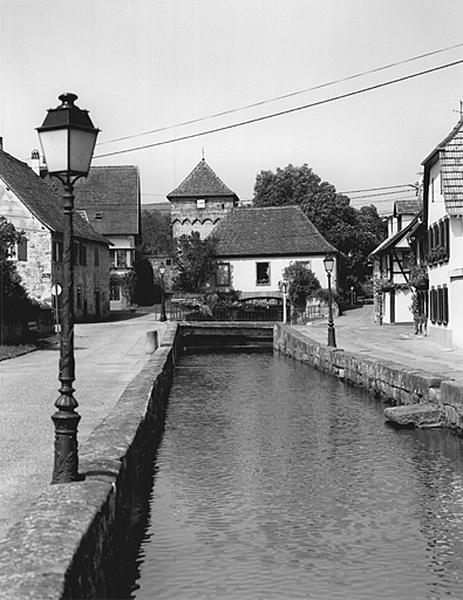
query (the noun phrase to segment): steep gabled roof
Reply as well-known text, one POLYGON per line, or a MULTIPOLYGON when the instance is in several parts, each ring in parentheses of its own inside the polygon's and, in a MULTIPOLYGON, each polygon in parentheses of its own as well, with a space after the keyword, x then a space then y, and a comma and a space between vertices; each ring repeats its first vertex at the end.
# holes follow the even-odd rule
POLYGON ((285 206, 281 207, 247 208, 236 208, 212 230, 212 236, 218 239, 217 254, 222 257, 275 256, 289 256, 322 254, 338 252, 319 232, 298 206, 285 206))
MULTIPOLYGON (((62 197, 52 189, 51 185, 45 180, 39 177, 27 164, 20 161, 4 151, 0 151, 0 177, 19 199, 40 222, 52 231, 62 233, 64 228, 63 205, 62 197)), ((79 238, 107 243, 105 239, 83 218, 78 214, 74 214, 74 235, 79 238)))
POLYGON ((86 211, 90 223, 101 233, 106 235, 117 234, 135 235, 139 234, 140 220, 140 188, 138 167, 129 165, 119 166, 101 166, 91 167, 88 177, 77 182, 75 188, 75 198, 76 208, 86 211), (97 213, 101 214, 97 219, 97 213))
POLYGON ((451 213, 461 214, 463 210, 463 116, 450 133, 428 156, 422 163, 425 168, 425 180, 428 180, 430 167, 439 156, 441 160, 442 191, 447 211, 451 213))
POLYGON ((235 193, 229 189, 206 162, 203 158, 176 189, 166 196, 169 199, 174 198, 197 197, 215 197, 232 196, 236 197, 235 193))
POLYGON ((419 220, 419 216, 416 216, 412 221, 399 231, 393 234, 386 239, 381 242, 369 255, 371 257, 378 255, 390 250, 411 233, 420 221, 419 220))

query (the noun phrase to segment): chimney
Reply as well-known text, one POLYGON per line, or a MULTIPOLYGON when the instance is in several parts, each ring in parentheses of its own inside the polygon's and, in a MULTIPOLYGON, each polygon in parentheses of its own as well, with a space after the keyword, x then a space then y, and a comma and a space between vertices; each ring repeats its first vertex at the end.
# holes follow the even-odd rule
POLYGON ((3 137, 0 136, 0 151, 3 151, 3 137))
POLYGON ((30 162, 30 166, 35 173, 40 176, 40 155, 38 150, 37 149, 33 149, 31 153, 30 162))

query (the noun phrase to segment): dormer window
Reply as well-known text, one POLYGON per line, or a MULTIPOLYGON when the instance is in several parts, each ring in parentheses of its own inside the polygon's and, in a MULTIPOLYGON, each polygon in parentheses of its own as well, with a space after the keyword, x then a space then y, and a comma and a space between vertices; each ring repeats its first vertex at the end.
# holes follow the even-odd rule
POLYGON ((96 212, 95 215, 95 219, 97 220, 101 220, 103 217, 103 213, 101 212, 96 212))
POLYGON ((197 209, 205 209, 206 205, 206 200, 203 198, 198 198, 196 202, 197 202, 197 209))

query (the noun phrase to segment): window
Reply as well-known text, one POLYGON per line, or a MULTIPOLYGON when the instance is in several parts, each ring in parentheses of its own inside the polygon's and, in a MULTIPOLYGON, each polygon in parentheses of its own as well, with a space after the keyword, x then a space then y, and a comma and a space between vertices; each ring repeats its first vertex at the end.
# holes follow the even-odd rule
POLYGON ((117 267, 116 266, 116 251, 112 249, 110 249, 110 266, 113 268, 117 267))
POLYGON ((87 265, 87 249, 85 244, 81 243, 79 243, 79 264, 85 266, 87 265))
POLYGON ((54 241, 53 244, 53 260, 56 262, 61 263, 63 259, 63 243, 60 241, 54 241))
POLYGON ((257 262, 256 265, 256 285, 270 285, 270 262, 257 262))
POLYGON ((121 288, 119 284, 117 283, 110 283, 110 301, 119 301, 121 298, 121 288))
POLYGON ((217 267, 216 276, 216 280, 217 286, 230 286, 230 263, 218 263, 217 267))
POLYGON ((97 220, 101 220, 103 217, 103 213, 101 212, 96 212, 95 215, 95 219, 97 220))
POLYGON ((79 311, 82 307, 82 288, 81 286, 77 286, 76 291, 76 306, 79 311))
POLYGON ((203 197, 202 199, 197 199, 196 203, 197 205, 197 209, 205 209, 206 201, 203 197))
POLYGON ((115 266, 119 268, 125 268, 128 266, 127 261, 127 254, 126 250, 116 250, 116 264, 115 266))
POLYGON ((17 255, 18 261, 27 261, 28 257, 28 250, 27 239, 23 236, 17 243, 17 255))
POLYGON ((94 249, 94 265, 95 267, 99 266, 100 262, 99 261, 99 250, 98 246, 95 246, 94 249))
POLYGON ((79 263, 79 244, 78 242, 74 242, 72 248, 72 253, 73 263, 74 265, 78 265, 79 263))
POLYGON ((435 200, 435 177, 431 178, 431 202, 434 202, 435 200))

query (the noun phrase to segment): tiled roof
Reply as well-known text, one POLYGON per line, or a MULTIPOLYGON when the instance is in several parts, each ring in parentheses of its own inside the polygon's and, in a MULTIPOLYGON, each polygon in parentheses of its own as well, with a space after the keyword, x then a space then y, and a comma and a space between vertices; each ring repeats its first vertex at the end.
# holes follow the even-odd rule
POLYGON ((167 195, 167 199, 187 197, 236 196, 234 192, 230 190, 216 174, 203 158, 176 189, 167 195))
POLYGON ((140 214, 140 195, 139 174, 136 166, 125 165, 123 166, 101 166, 91 167, 88 178, 78 180, 75 187, 75 198, 76 208, 86 211, 90 223, 101 233, 106 235, 117 234, 135 235, 139 234, 140 214))
POLYGON ((442 190, 447 211, 450 213, 461 214, 463 211, 463 118, 461 118, 449 135, 444 139, 422 163, 426 167, 432 163, 432 159, 438 155, 441 161, 442 190))
POLYGON ((395 201, 394 206, 394 216, 405 215, 417 215, 422 209, 422 203, 417 197, 412 199, 395 201))
MULTIPOLYGON (((63 233, 64 221, 62 205, 62 197, 54 191, 47 181, 39 177, 29 166, 3 151, 0 151, 0 177, 37 219, 52 231, 63 233)), ((107 241, 78 214, 74 214, 74 235, 79 238, 107 243, 107 241)))
POLYGON ((282 207, 248 208, 236 208, 213 229, 212 235, 218 239, 217 254, 222 257, 243 256, 287 256, 323 254, 337 251, 319 232, 298 206, 286 206, 282 207))

